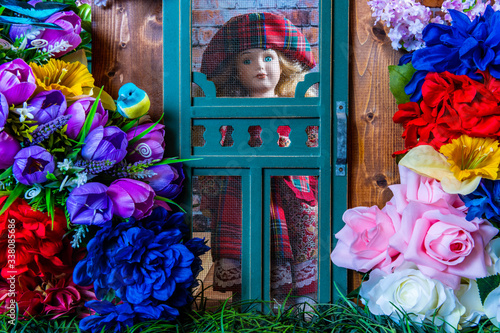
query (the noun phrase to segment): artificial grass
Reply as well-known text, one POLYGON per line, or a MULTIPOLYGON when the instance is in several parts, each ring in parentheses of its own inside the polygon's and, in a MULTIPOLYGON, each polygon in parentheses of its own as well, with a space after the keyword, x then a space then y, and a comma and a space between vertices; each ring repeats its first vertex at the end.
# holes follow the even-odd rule
MULTIPOLYGON (((299 333, 332 332, 363 333, 367 332, 378 333, 435 333, 446 332, 444 327, 438 327, 430 323, 422 324, 414 324, 407 315, 403 314, 399 324, 383 316, 374 316, 367 310, 344 298, 334 304, 316 304, 313 308, 300 304, 288 307, 281 306, 276 310, 272 310, 274 303, 261 301, 242 301, 229 304, 228 299, 216 309, 199 308, 188 311, 174 322, 158 321, 144 322, 128 328, 125 332, 130 333, 143 332, 147 333, 160 332, 271 332, 295 332, 299 333)), ((0 318, 0 333, 80 333, 77 320, 73 318, 60 318, 53 320, 42 318, 16 321, 15 325, 9 324, 10 319, 3 314, 0 318)), ((465 328, 459 332, 468 333, 492 333, 500 331, 488 321, 484 321, 474 328, 465 328)), ((198 304, 205 304, 198 299, 198 304)))

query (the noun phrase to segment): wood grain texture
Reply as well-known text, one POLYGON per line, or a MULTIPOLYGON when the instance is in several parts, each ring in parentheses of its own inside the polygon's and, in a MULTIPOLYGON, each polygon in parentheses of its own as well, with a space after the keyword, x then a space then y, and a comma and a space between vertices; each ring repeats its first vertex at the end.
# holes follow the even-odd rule
POLYGON ((157 120, 163 112, 163 52, 162 19, 162 0, 139 1, 125 0, 108 1, 107 7, 92 6, 92 28, 93 40, 92 44, 93 56, 92 71, 98 86, 104 85, 104 89, 114 98, 118 98, 118 90, 125 83, 132 82, 147 92, 151 101, 150 115, 157 120))
MULTIPOLYGON (((350 65, 349 138, 350 153, 349 158, 349 173, 348 204, 350 208, 360 206, 370 206, 377 205, 381 208, 393 196, 388 186, 399 182, 399 175, 396 162, 391 156, 393 152, 403 148, 402 127, 393 123, 392 116, 397 110, 397 105, 389 89, 389 79, 388 66, 397 64, 402 53, 392 50, 391 42, 387 35, 388 29, 379 22, 374 26, 375 19, 371 16, 371 12, 366 0, 350 0, 350 44, 351 48, 350 65)), ((354 272, 349 272, 350 291, 360 284, 360 275, 354 272)))

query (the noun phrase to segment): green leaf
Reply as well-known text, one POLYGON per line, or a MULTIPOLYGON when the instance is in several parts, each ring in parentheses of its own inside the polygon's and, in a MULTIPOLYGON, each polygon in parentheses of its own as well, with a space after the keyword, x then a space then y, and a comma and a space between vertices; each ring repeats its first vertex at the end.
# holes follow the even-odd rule
POLYGON ((198 160, 202 160, 202 158, 194 158, 190 159, 166 159, 152 165, 154 166, 170 164, 175 163, 190 161, 198 160))
POLYGON ((57 181, 57 177, 52 173, 47 173, 47 180, 57 181))
POLYGON ((396 100, 397 104, 402 104, 410 102, 410 96, 405 93, 404 89, 405 87, 411 79, 413 75, 416 71, 410 62, 408 64, 400 66, 396 66, 394 65, 388 66, 389 71, 390 83, 390 91, 394 96, 396 100))
POLYGON ((154 129, 155 126, 162 120, 163 116, 163 113, 162 115, 158 121, 157 121, 140 134, 129 141, 129 145, 130 145, 138 141, 139 140, 154 129))
POLYGON ((52 226, 51 230, 53 230, 54 224, 54 204, 52 201, 52 196, 51 190, 50 188, 46 188, 46 201, 47 209, 48 213, 51 218, 52 223, 51 228, 52 226))
POLYGON ((1 175, 0 173, 0 181, 6 179, 12 175, 12 166, 11 166, 5 170, 1 175))
POLYGON ((178 204, 172 200, 170 200, 170 199, 159 196, 155 196, 155 199, 166 202, 170 204, 172 204, 178 207, 182 212, 186 213, 186 211, 178 204))
POLYGON ((124 132, 126 132, 137 124, 138 124, 140 118, 138 118, 136 119, 132 121, 131 121, 121 128, 124 132))
POLYGON ((489 293, 495 289, 500 286, 500 274, 499 274, 488 276, 484 278, 478 278, 477 281, 480 296, 482 304, 484 305, 484 302, 489 293))
POLYGON ((10 192, 9 196, 5 202, 1 210, 0 211, 0 215, 2 215, 18 197, 22 194, 26 187, 23 185, 19 183, 18 183, 14 189, 14 190, 10 192))
POLYGON ((83 144, 87 135, 90 131, 91 126, 97 109, 101 94, 103 90, 103 86, 101 89, 96 99, 93 104, 91 109, 88 115, 87 116, 83 126, 78 135, 77 139, 81 145, 82 144, 83 144))

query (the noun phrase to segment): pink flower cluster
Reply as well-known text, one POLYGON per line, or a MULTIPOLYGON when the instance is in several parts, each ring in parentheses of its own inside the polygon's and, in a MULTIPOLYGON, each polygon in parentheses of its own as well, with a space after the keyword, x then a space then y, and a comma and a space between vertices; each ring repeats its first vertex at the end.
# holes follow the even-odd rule
POLYGON ((390 187, 394 195, 382 210, 377 207, 359 207, 350 209, 344 213, 343 219, 346 224, 336 235, 338 242, 331 256, 333 263, 338 266, 363 272, 377 268, 389 274, 403 264, 412 264, 427 277, 437 280, 456 290, 460 287, 461 278, 475 279, 488 276, 487 267, 491 265, 491 259, 485 248, 493 237, 497 234, 498 230, 485 220, 477 218, 471 221, 466 220, 466 208, 458 195, 452 195, 443 191, 439 182, 433 179, 421 176, 400 165, 401 183, 390 187))
MULTIPOLYGON (((487 5, 491 5, 489 0, 484 1, 480 0, 445 0, 442 5, 441 11, 445 13, 444 20, 440 16, 433 17, 433 13, 429 7, 425 6, 414 0, 369 0, 368 3, 372 11, 372 16, 376 18, 375 24, 380 20, 385 22, 386 26, 390 28, 388 35, 392 42, 392 48, 396 50, 403 48, 409 51, 413 51, 421 48, 425 45, 422 36, 422 32, 427 25, 432 22, 442 24, 446 23, 451 24, 451 18, 448 13, 448 9, 454 9, 466 13, 468 17, 472 20, 478 15, 483 14, 487 5)), ((491 6, 496 10, 500 9, 500 3, 491 6)))

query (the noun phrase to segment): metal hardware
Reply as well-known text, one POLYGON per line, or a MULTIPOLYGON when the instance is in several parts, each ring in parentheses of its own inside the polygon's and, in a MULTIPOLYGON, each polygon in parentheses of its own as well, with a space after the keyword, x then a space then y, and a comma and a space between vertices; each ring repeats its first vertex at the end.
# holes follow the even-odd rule
POLYGON ((347 110, 345 101, 336 101, 336 110, 337 132, 337 155, 335 168, 336 172, 336 176, 346 176, 347 160, 347 110))

